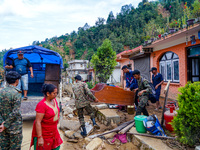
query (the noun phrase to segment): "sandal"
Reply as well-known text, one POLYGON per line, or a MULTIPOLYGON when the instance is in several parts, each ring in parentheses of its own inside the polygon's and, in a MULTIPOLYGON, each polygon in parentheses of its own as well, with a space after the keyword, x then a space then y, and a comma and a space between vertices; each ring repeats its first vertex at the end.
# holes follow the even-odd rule
POLYGON ((23 100, 28 100, 28 97, 24 97, 23 100))

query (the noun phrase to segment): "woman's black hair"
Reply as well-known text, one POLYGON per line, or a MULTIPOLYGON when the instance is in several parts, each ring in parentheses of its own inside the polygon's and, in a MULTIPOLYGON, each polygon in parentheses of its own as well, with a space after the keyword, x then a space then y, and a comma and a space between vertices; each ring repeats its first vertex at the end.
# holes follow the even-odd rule
POLYGON ((51 93, 50 94, 56 89, 58 88, 54 85, 52 84, 43 84, 42 89, 42 93, 46 96, 47 96, 47 92, 51 93))
POLYGON ((16 82, 16 80, 20 79, 21 77, 21 76, 18 72, 14 71, 9 71, 6 75, 6 82, 7 80, 8 84, 12 84, 16 82))

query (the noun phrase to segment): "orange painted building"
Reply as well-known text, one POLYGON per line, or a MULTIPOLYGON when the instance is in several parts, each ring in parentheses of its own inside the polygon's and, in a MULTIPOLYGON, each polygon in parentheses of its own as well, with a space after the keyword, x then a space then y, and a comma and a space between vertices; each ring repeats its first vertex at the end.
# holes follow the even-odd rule
POLYGON ((196 81, 200 81, 200 42, 198 33, 200 32, 200 24, 196 24, 188 29, 184 29, 177 32, 163 39, 154 42, 150 45, 143 48, 145 49, 148 48, 152 48, 153 50, 150 57, 151 64, 150 62, 151 67, 157 67, 159 72, 162 74, 165 81, 162 87, 161 97, 162 95, 163 97, 163 93, 166 83, 170 80, 171 82, 169 90, 169 95, 168 97, 172 99, 177 99, 178 89, 179 87, 184 86, 189 81, 195 82, 196 81), (195 36, 195 41, 197 42, 192 43, 191 40, 191 36, 195 36))
MULTIPOLYGON (((140 46, 132 50, 125 51, 117 55, 117 61, 120 62, 121 66, 131 64, 131 70, 137 69, 141 71, 142 76, 151 81, 151 74, 149 74, 150 67, 157 67, 159 72, 162 74, 165 82, 163 83, 161 92, 161 96, 164 96, 164 90, 169 80, 171 81, 169 91, 168 97, 171 99, 177 99, 178 88, 185 85, 189 80, 190 82, 200 81, 200 39, 199 41, 200 35, 200 24, 196 24, 190 27, 178 31, 178 32, 171 34, 164 38, 155 41, 149 45, 145 46, 140 46), (193 37, 193 42, 190 41, 193 37)), ((121 82, 125 87, 125 81, 123 77, 123 71, 121 74, 122 78, 121 82)))

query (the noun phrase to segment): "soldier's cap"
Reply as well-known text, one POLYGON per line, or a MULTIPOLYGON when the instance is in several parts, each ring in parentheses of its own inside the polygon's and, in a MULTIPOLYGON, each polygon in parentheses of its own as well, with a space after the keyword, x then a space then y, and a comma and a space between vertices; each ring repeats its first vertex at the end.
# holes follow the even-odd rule
POLYGON ((139 70, 135 70, 132 72, 134 76, 135 74, 139 75, 138 74, 140 75, 140 71, 139 70))
POLYGON ((80 75, 76 75, 75 78, 75 80, 81 80, 82 79, 80 75))
POLYGON ((153 70, 157 70, 157 68, 156 67, 152 67, 150 71, 151 73, 153 70))
POLYGON ((23 54, 21 55, 25 54, 20 50, 16 53, 19 54, 23 54))

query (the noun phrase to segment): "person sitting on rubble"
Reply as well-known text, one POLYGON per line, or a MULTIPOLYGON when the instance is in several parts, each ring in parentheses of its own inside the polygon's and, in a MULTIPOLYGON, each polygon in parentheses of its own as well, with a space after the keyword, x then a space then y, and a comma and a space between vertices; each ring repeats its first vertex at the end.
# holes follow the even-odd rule
MULTIPOLYGON (((126 76, 126 85, 125 90, 132 91, 133 91, 133 90, 138 88, 138 84, 136 79, 135 79, 133 75, 133 71, 127 68, 129 67, 125 65, 122 67, 122 69, 126 76)), ((138 106, 138 95, 137 97, 138 93, 136 90, 135 103, 135 105, 138 106)))
POLYGON ((149 116, 148 112, 146 108, 146 104, 147 104, 149 97, 150 92, 151 94, 151 86, 149 84, 148 80, 147 80, 140 75, 140 71, 138 70, 134 70, 133 73, 134 78, 137 79, 138 84, 138 88, 136 89, 135 88, 135 92, 137 90, 138 92, 139 100, 138 107, 136 113, 136 115, 141 115, 141 113, 142 111, 145 116, 149 116))
POLYGON ((94 128, 96 129, 100 129, 100 127, 96 124, 95 119, 95 115, 93 109, 90 104, 88 97, 95 102, 98 102, 98 99, 96 98, 95 97, 87 87, 87 84, 83 82, 81 82, 81 76, 79 75, 78 74, 75 78, 76 83, 72 86, 73 91, 75 96, 76 102, 75 100, 75 105, 78 112, 78 115, 82 130, 81 134, 84 138, 85 137, 87 136, 87 132, 85 127, 84 116, 84 108, 90 115, 91 119, 93 123, 94 128))
POLYGON ((42 87, 42 93, 44 94, 44 98, 38 103, 35 110, 36 112, 36 118, 33 125, 32 135, 31 146, 34 145, 34 149, 41 150, 59 150, 60 148, 60 146, 63 142, 58 131, 57 126, 60 116, 59 114, 60 110, 57 103, 56 98, 58 91, 56 86, 52 84, 44 84, 42 87))

